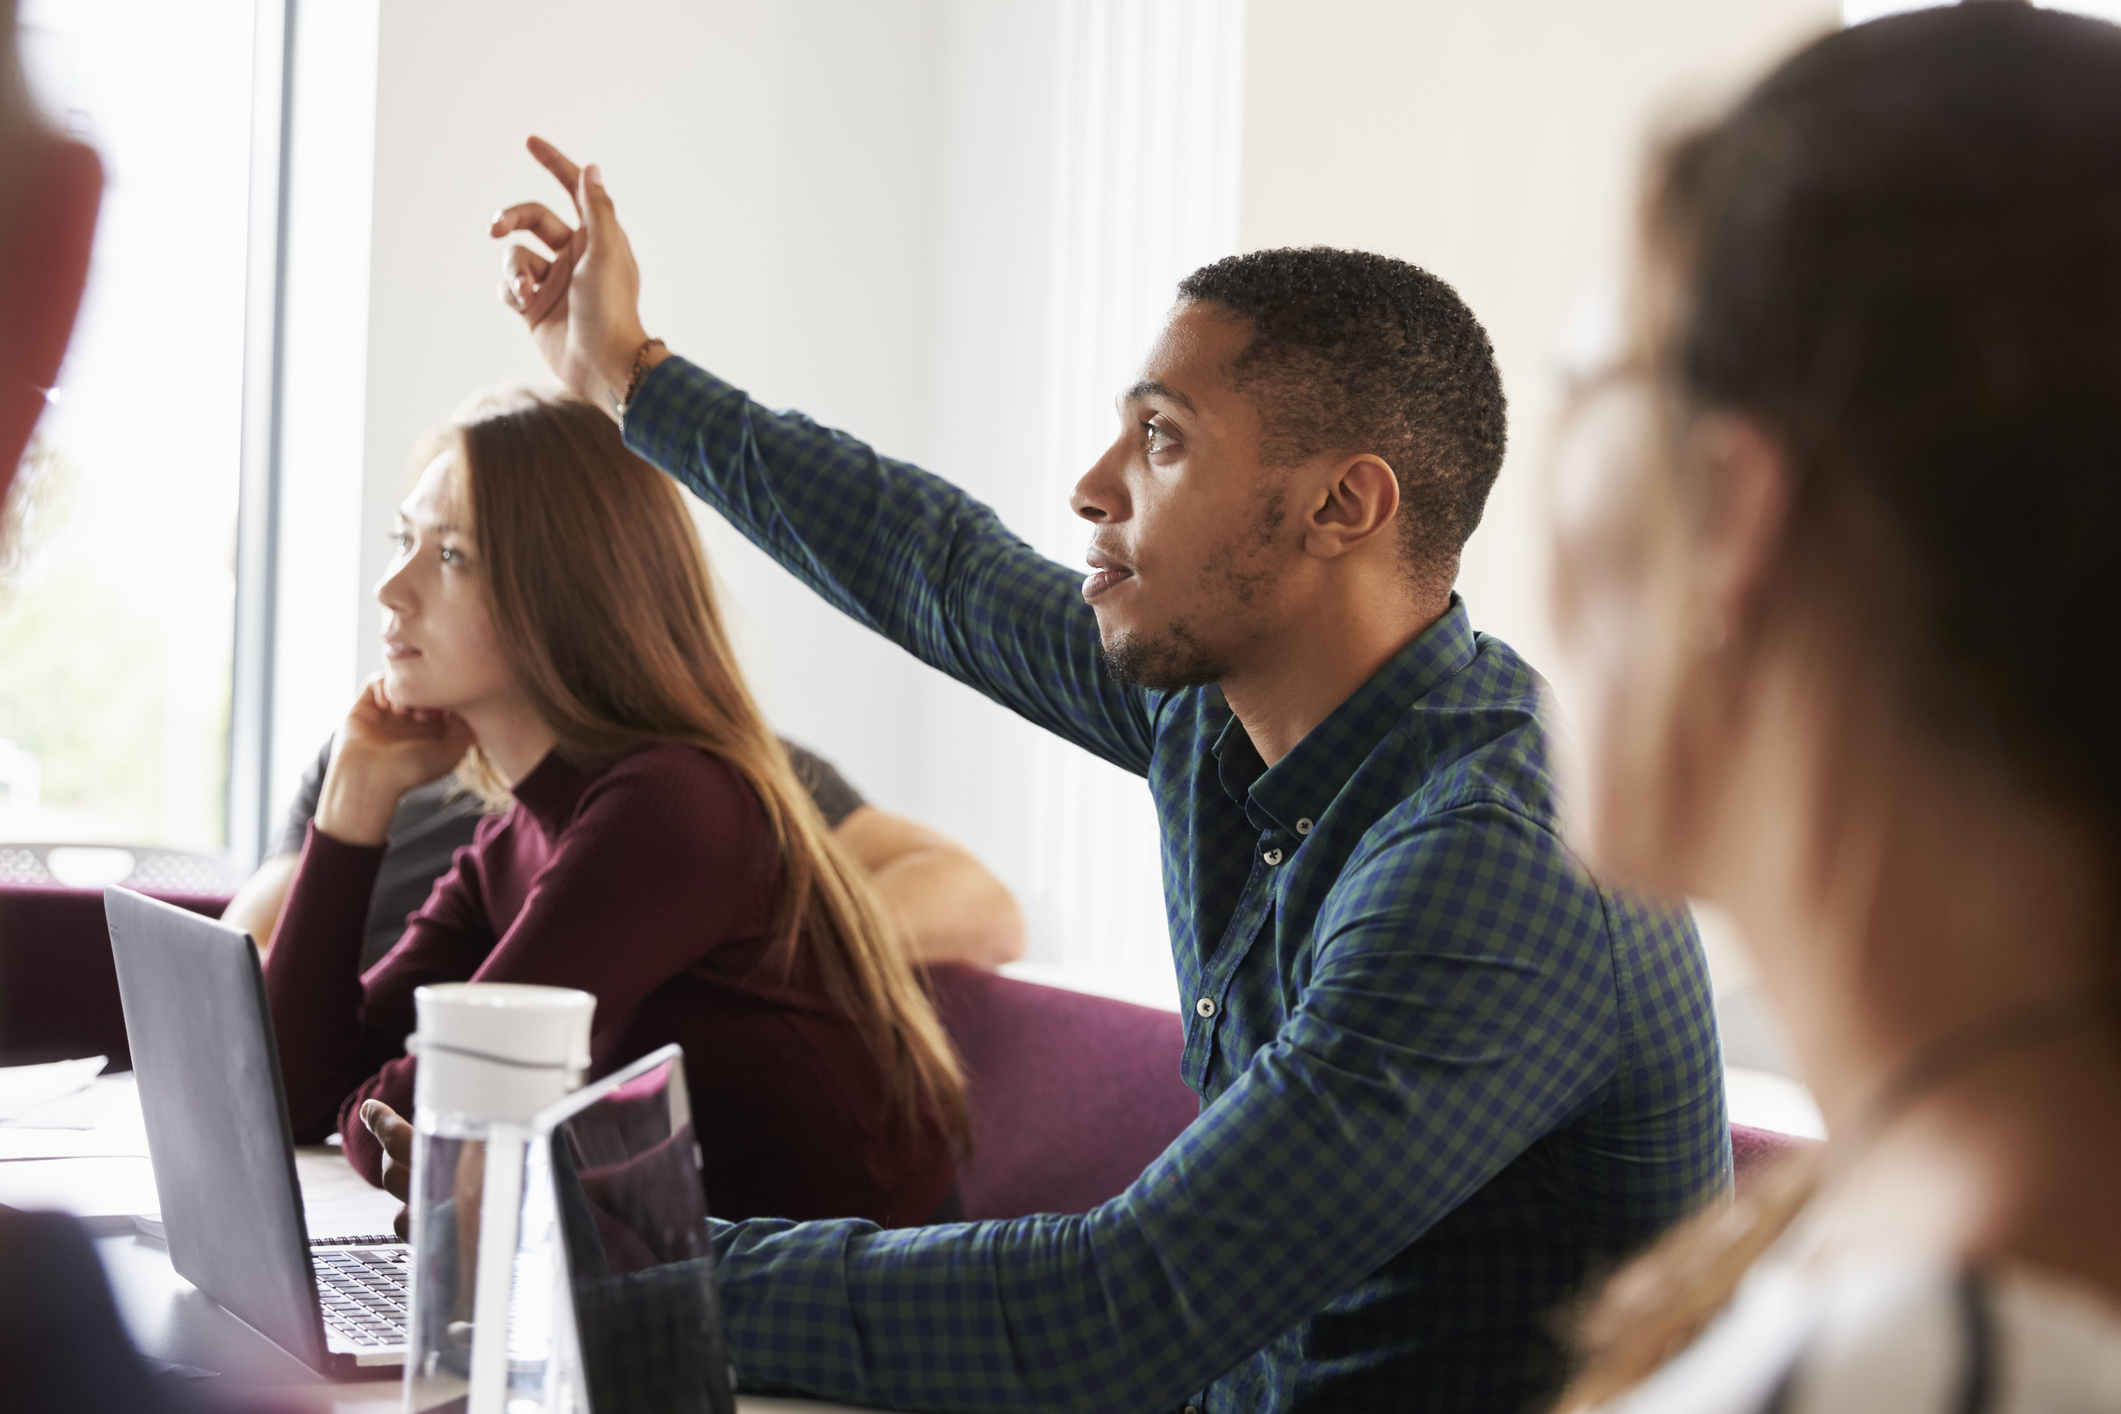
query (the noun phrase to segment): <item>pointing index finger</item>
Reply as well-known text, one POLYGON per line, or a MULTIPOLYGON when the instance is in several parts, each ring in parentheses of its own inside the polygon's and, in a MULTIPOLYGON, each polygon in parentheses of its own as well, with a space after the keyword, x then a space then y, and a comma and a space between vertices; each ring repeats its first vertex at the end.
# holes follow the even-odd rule
POLYGON ((577 192, 579 184, 579 167, 552 145, 540 137, 530 136, 526 145, 531 155, 555 177, 567 190, 571 197, 577 192))

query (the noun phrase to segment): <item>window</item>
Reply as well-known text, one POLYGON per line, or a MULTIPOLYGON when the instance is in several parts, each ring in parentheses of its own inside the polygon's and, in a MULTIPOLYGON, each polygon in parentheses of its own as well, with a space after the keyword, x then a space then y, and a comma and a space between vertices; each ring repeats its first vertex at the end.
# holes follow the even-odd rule
POLYGON ((20 477, 0 584, 0 839, 142 844, 220 854, 226 846, 229 715, 235 591, 235 545, 242 438, 254 22, 252 0, 25 0, 19 20, 31 90, 51 119, 93 142, 102 155, 108 179, 84 304, 59 382, 20 477))

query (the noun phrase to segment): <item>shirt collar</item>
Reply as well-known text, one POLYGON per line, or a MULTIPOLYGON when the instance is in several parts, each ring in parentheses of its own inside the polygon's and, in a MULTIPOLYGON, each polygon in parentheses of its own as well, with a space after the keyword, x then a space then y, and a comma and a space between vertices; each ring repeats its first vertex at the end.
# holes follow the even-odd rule
POLYGON ((1277 826, 1294 832, 1298 821, 1318 818, 1412 704, 1452 678, 1472 661, 1478 647, 1463 600, 1454 592, 1443 616, 1389 659, 1379 670, 1269 769, 1233 713, 1211 748, 1218 761, 1220 779, 1226 793, 1245 808, 1256 827, 1277 826))
POLYGON ((535 767, 512 786, 510 793, 514 800, 549 832, 557 832, 568 823, 579 800, 596 773, 587 772, 566 761, 556 749, 549 752, 535 767))

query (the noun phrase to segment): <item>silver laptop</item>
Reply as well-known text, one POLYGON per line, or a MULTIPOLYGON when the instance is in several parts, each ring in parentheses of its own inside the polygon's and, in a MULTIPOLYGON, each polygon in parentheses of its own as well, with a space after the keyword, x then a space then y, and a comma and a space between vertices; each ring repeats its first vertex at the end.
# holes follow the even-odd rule
POLYGON ((114 886, 105 890, 106 915, 167 1242, 175 1270, 229 1311, 312 1368, 342 1378, 403 1365, 410 1266, 408 1247, 390 1235, 313 1241, 307 1236, 290 1126, 258 954, 245 932, 114 886))

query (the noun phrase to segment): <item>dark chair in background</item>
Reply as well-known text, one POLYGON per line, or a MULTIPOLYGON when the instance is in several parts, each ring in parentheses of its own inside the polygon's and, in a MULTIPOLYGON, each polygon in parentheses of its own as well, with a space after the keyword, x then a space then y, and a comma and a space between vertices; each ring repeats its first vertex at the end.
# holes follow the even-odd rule
MULTIPOLYGON (((111 1071, 131 1069, 129 1051, 100 889, 73 888, 50 884, 0 883, 0 1065, 18 1065, 101 1054, 108 1057, 111 1071)), ((225 892, 189 893, 149 888, 141 891, 211 917, 218 917, 229 897, 225 892)))
POLYGON ((96 888, 115 883, 148 894, 168 893, 229 897, 242 881, 243 873, 219 857, 157 847, 0 841, 0 885, 17 884, 96 888))

